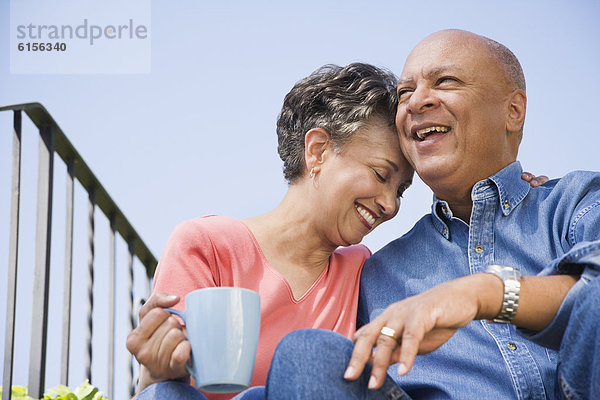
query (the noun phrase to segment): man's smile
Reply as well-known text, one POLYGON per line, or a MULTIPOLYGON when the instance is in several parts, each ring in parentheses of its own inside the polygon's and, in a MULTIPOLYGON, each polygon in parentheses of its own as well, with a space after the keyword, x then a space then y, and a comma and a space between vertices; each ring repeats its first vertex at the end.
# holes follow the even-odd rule
POLYGON ((433 134, 444 134, 450 131, 450 128, 445 126, 441 126, 431 126, 418 129, 413 128, 414 134, 413 132, 413 137, 420 141, 424 141, 428 137, 433 134))

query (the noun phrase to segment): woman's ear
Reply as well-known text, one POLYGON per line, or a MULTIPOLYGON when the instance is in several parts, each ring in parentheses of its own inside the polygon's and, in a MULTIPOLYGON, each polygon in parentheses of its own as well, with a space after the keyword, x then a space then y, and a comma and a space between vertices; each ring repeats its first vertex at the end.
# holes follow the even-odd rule
POLYGON ((322 164, 328 156, 329 152, 331 149, 331 142, 329 134, 323 128, 313 128, 306 133, 305 138, 305 161, 308 171, 313 171, 313 173, 319 172, 322 164))

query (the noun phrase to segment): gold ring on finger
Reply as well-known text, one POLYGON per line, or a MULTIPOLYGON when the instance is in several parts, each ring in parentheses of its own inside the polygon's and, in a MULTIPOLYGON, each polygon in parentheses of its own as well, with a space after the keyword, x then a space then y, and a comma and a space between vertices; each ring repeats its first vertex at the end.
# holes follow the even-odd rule
POLYGON ((392 338, 394 341, 398 341, 398 337, 396 334, 395 330, 387 326, 385 326, 381 329, 380 333, 385 336, 392 338))

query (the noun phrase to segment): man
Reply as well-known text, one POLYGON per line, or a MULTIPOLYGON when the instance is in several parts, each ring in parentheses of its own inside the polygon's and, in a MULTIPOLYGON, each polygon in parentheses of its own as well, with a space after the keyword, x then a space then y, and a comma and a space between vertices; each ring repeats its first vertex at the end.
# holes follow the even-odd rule
MULTIPOLYGON (((577 172, 534 189, 520 180, 521 166, 516 160, 526 109, 525 81, 518 60, 507 48, 492 40, 468 32, 452 30, 435 33, 418 44, 408 57, 398 87, 399 104, 396 121, 402 150, 423 181, 432 188, 435 195, 432 213, 422 218, 409 233, 386 246, 367 261, 362 274, 358 324, 366 324, 355 335, 355 345, 344 378, 320 384, 317 359, 339 360, 326 334, 303 332, 284 340, 273 361, 267 389, 270 396, 325 387, 330 398, 355 396, 366 383, 373 390, 385 385, 380 398, 403 398, 407 395, 390 387, 390 375, 411 398, 504 398, 537 399, 553 398, 555 393, 572 398, 592 398, 600 396, 600 277, 600 174, 577 172), (311 369, 312 382, 303 381, 302 376, 285 377, 283 372, 294 358, 293 370, 311 369), (367 361, 372 361, 372 371, 362 372, 367 361), (303 352, 294 357, 294 348, 303 352)), ((338 373, 333 362, 327 362, 327 376, 338 373)), ((376 391, 361 395, 377 398, 376 391)))

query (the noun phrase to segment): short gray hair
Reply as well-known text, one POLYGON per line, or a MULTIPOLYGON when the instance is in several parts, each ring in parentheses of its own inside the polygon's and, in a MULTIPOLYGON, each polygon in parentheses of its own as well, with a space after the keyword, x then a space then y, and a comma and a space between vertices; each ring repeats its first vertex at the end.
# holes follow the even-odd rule
POLYGON ((524 73, 518 59, 511 50, 504 45, 492 39, 482 36, 481 36, 488 48, 496 57, 509 77, 516 86, 516 88, 520 89, 526 92, 526 83, 524 73))
POLYGON ((304 156, 305 135, 310 129, 321 128, 328 132, 335 150, 338 151, 353 138, 353 134, 375 120, 394 128, 397 105, 396 87, 398 78, 388 70, 363 63, 353 63, 343 67, 330 64, 319 68, 307 77, 297 82, 286 96, 277 121, 278 151, 283 163, 284 176, 289 184, 294 184, 306 171, 304 156))

